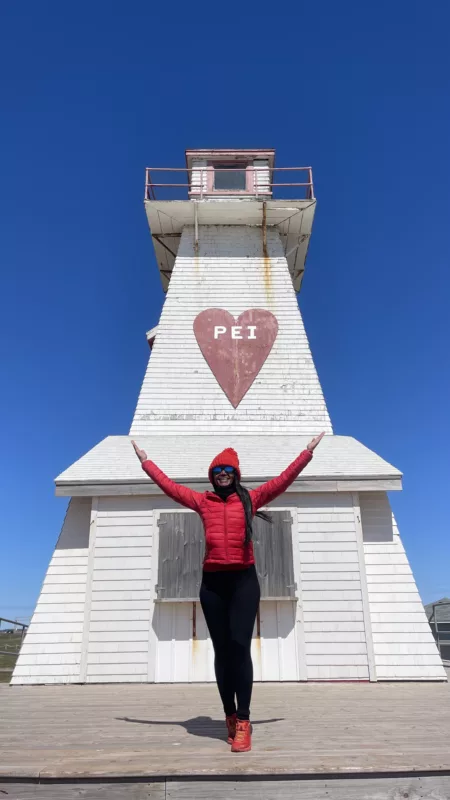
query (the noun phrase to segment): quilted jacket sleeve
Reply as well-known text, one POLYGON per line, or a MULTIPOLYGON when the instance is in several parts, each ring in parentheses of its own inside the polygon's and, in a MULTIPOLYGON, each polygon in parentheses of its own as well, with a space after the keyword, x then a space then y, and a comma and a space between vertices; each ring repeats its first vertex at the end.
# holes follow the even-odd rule
POLYGON ((202 502, 203 494, 192 490, 173 481, 149 459, 142 463, 142 468, 147 474, 162 490, 165 494, 175 501, 186 507, 198 512, 202 502))
POLYGON ((250 491, 254 511, 269 503, 284 492, 293 482, 300 473, 312 459, 313 455, 309 450, 304 450, 280 475, 272 479, 255 489, 250 491))

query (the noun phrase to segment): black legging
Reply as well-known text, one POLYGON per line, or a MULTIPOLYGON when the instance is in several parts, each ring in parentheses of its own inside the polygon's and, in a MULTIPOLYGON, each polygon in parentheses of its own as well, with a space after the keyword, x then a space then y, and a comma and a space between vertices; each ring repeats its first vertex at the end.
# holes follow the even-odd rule
POLYGON ((229 571, 204 572, 200 593, 200 601, 215 651, 215 674, 225 713, 230 716, 237 710, 238 719, 249 720, 253 680, 253 668, 250 650, 253 631, 260 599, 260 589, 255 566, 243 570, 229 571))

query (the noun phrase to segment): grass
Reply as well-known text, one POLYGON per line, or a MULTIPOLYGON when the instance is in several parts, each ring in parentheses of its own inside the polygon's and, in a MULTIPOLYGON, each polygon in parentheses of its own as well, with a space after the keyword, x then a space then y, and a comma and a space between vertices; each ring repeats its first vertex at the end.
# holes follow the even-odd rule
MULTIPOLYGON (((14 653, 10 655, 6 655, 0 654, 0 682, 9 682, 14 668, 17 655, 14 653)), ((5 651, 10 649, 14 651, 19 649, 22 639, 21 634, 0 634, 0 650, 5 651)))

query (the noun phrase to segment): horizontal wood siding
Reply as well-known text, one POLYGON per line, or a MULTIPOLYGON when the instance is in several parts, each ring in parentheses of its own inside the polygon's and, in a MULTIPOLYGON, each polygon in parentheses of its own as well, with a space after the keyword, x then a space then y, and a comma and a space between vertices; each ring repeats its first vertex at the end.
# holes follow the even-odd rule
POLYGON ((352 494, 321 494, 317 495, 298 495, 298 535, 300 556, 301 598, 303 612, 306 666, 308 680, 367 680, 369 676, 368 661, 354 511, 352 494))
POLYGON ((75 498, 70 501, 59 539, 46 574, 32 619, 13 673, 11 684, 64 683, 79 682, 88 556, 88 550, 91 498, 75 498))
POLYGON ((156 434, 235 433, 256 434, 281 433, 310 434, 317 430, 332 430, 322 391, 313 361, 279 234, 270 227, 267 232, 268 259, 263 256, 261 229, 240 225, 200 226, 198 253, 194 251, 194 228, 186 227, 183 232, 166 299, 158 326, 158 334, 148 365, 131 429, 131 435, 156 434), (224 308, 236 316, 249 308, 269 309, 278 318, 279 330, 273 348, 255 381, 237 408, 233 408, 211 372, 199 348, 193 332, 193 321, 200 312, 211 307, 224 308))
POLYGON ((93 558, 86 660, 86 682, 148 681, 149 641, 153 604, 152 574, 153 514, 149 498, 143 497, 125 497, 119 498, 106 497, 99 498, 98 506, 95 546, 93 558))
MULTIPOLYGON (((207 159, 192 160, 192 171, 190 174, 190 186, 192 194, 200 194, 207 191, 208 187, 207 159)), ((178 183, 178 178, 174 181, 178 183)))
POLYGON ((256 159, 253 161, 254 175, 254 184, 256 193, 262 193, 267 194, 271 193, 271 173, 269 167, 268 159, 256 159))
POLYGON ((369 492, 359 494, 366 569, 377 678, 381 680, 408 680, 445 679, 445 672, 427 620, 423 606, 386 494, 381 492, 369 492))

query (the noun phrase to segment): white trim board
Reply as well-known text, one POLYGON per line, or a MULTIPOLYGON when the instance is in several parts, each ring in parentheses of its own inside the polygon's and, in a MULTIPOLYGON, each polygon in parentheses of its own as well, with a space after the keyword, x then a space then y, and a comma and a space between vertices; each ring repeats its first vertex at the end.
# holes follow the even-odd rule
MULTIPOLYGON (((295 481, 288 489, 286 493, 297 492, 329 492, 400 491, 402 487, 402 481, 401 477, 384 478, 386 477, 374 478, 368 479, 358 479, 302 480, 295 481)), ((164 493, 149 480, 137 483, 126 483, 106 482, 102 483, 58 482, 55 489, 55 496, 90 496, 147 495, 158 496, 164 493)), ((212 488, 208 482, 183 481, 183 485, 189 486, 197 491, 205 491, 212 488)), ((245 481, 245 485, 251 489, 263 483, 265 479, 245 481)))

